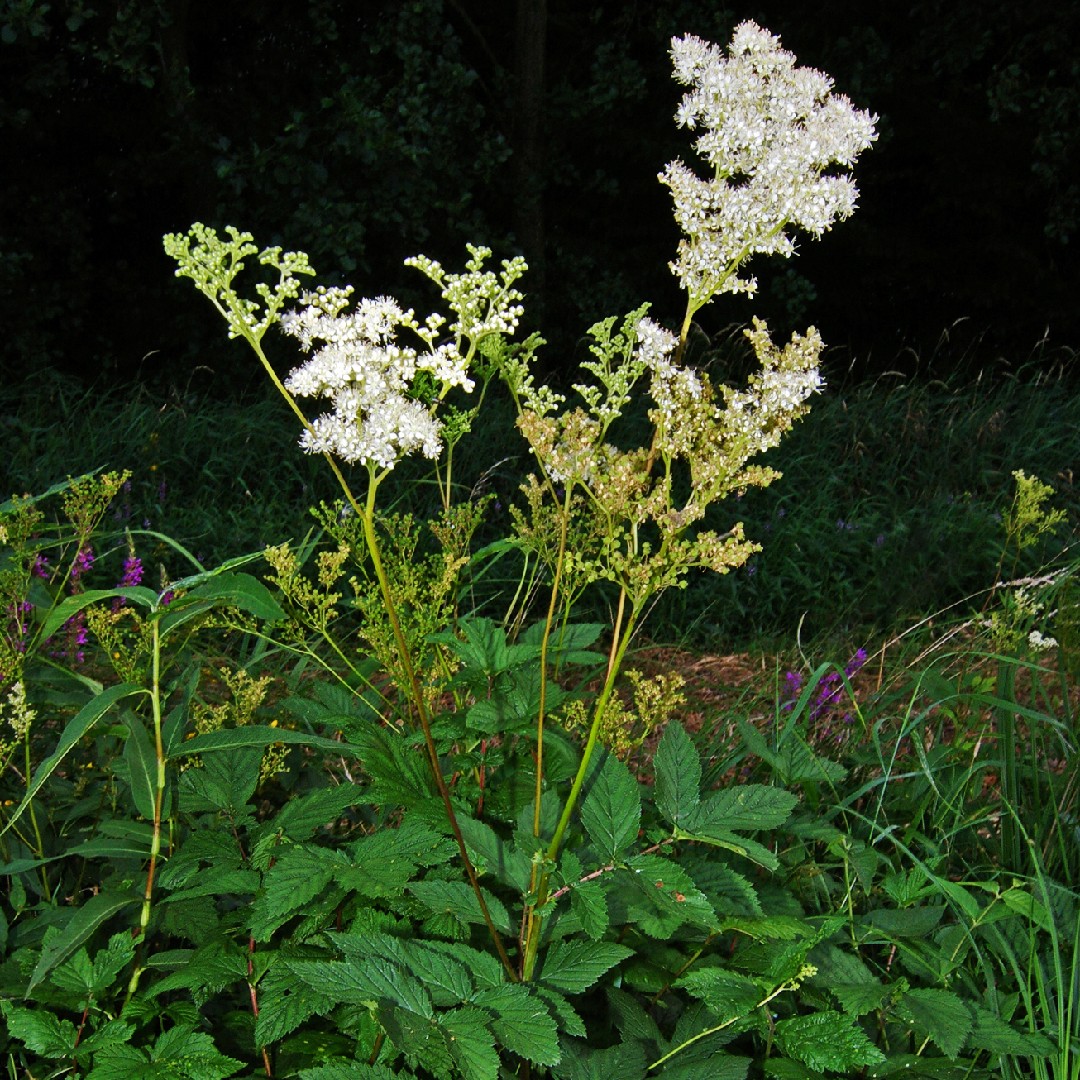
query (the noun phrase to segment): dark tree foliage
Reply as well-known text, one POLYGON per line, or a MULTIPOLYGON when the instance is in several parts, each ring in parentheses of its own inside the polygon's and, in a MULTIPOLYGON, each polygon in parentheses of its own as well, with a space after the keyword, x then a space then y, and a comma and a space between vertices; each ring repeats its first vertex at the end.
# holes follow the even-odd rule
MULTIPOLYGON (((349 280, 362 293, 390 293, 422 309, 432 300, 401 260, 419 250, 457 266, 466 240, 488 243, 502 256, 522 251, 533 265, 531 312, 542 314, 553 369, 591 321, 651 299, 660 318, 677 319, 682 303, 666 266, 678 239, 656 173, 670 157, 690 154, 687 137, 670 123, 677 96, 665 50, 672 33, 693 33, 724 43, 738 19, 755 17, 806 63, 827 70, 856 103, 881 114, 879 143, 858 166, 862 205, 854 219, 791 262, 755 267, 763 285, 757 307, 782 330, 815 321, 829 341, 888 363, 904 343, 923 348, 959 318, 1015 361, 1044 333, 1073 345, 1080 336, 1075 300, 1080 65, 1073 53, 1078 18, 1073 4, 922 1, 898 7, 832 1, 790 13, 672 0, 524 0, 498 5, 471 0, 308 0, 301 4, 188 0, 0 0, 0 321, 6 330, 0 365, 6 377, 52 365, 85 375, 132 375, 184 385, 197 369, 210 368, 228 383, 236 356, 197 297, 175 287, 159 236, 197 220, 249 229, 259 242, 307 250, 324 281, 349 280)), ((702 328, 710 336, 751 314, 744 300, 731 298, 702 313, 702 328)))

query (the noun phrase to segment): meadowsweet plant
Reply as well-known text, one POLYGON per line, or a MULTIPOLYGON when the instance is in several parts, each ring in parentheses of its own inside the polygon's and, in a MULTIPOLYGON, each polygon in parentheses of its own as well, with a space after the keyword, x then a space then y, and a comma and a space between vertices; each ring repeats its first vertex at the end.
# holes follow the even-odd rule
MULTIPOLYGON (((302 451, 326 458, 342 498, 315 511, 319 535, 266 548, 271 589, 229 563, 152 590, 129 538, 113 537, 116 588, 78 590, 35 620, 43 639, 85 611, 89 665, 122 681, 78 684, 90 695, 30 777, 0 836, 16 835, 41 794, 77 789, 82 808, 95 794, 70 778, 85 738, 111 762, 100 815, 58 816, 56 832, 86 830, 66 853, 24 843, 3 869, 82 895, 82 860, 115 860, 101 888, 79 906, 15 904, 15 963, 0 969, 0 1008, 22 1061, 102 1079, 132 1075, 433 1078, 719 1076, 919 1075, 952 1075, 953 1061, 974 1077, 994 1053, 1040 1054, 1041 1038, 1012 1031, 997 1004, 957 991, 967 924, 1032 917, 1031 894, 1016 884, 988 898, 923 866, 904 877, 888 865, 883 834, 848 835, 790 790, 840 782, 846 769, 794 740, 768 739, 748 721, 739 730, 760 769, 742 785, 714 788, 680 714, 684 689, 675 675, 623 672, 630 645, 658 596, 703 572, 729 573, 759 549, 723 504, 778 477, 758 460, 788 433, 821 388, 819 335, 811 328, 778 345, 758 319, 746 335, 760 366, 743 387, 717 384, 682 361, 693 316, 719 292, 754 293, 746 265, 756 255, 793 254, 795 230, 819 236, 856 204, 848 169, 873 140, 873 122, 753 23, 742 23, 726 51, 692 37, 672 41, 676 79, 689 89, 675 118, 696 131, 707 180, 677 160, 663 171, 683 236, 673 268, 688 296, 679 332, 662 327, 645 306, 590 328, 590 356, 565 395, 537 378, 538 337, 515 341, 523 303, 520 257, 489 269, 490 250, 474 246, 461 274, 420 255, 408 261, 440 292, 441 310, 421 316, 388 297, 356 300, 349 288, 303 288, 312 271, 303 253, 258 248, 248 233, 197 226, 164 239, 167 252, 254 352, 297 419, 302 451), (513 400, 517 429, 533 458, 505 540, 474 553, 471 541, 488 501, 464 498, 451 470, 453 446, 468 434, 489 388, 513 400), (462 576, 512 552, 544 572, 538 601, 514 601, 502 621, 471 607, 462 576), (432 462, 442 509, 429 522, 382 504, 383 483, 408 455, 432 462), (593 589, 611 604, 607 624, 575 622, 576 602, 593 589), (277 325, 304 355, 282 379, 271 362, 277 325), (819 845, 841 866, 835 876, 809 865, 819 845), (927 953, 921 940, 942 923, 940 949, 927 953), (922 900, 947 889, 954 913, 922 900), (254 262, 269 279, 245 286, 254 262)), ((40 724, 41 707, 13 667, 0 706, 11 730, 40 724)), ((107 550, 88 530, 70 556, 79 567, 107 550)), ((835 710, 838 672, 809 707, 835 710)), ((858 822, 866 789, 842 811, 858 822)), ((20 633, 20 597, 5 615, 20 633)))
MULTIPOLYGON (((672 269, 687 292, 686 316, 677 335, 647 317, 648 306, 595 325, 575 404, 537 381, 532 369, 540 339, 512 344, 524 297, 515 286, 526 266, 521 258, 503 262, 501 275, 483 269, 491 251, 473 246, 464 274, 452 274, 425 256, 408 261, 438 286, 447 311, 419 319, 388 297, 353 302, 350 288, 301 292, 297 275, 311 272, 305 255, 268 248, 257 260, 278 272, 278 282, 256 286, 258 299, 242 299, 236 277, 258 249, 249 235, 230 228, 228 241, 203 225, 165 239, 166 250, 256 353, 302 423, 301 446, 327 458, 360 525, 359 535, 324 519, 339 547, 372 570, 398 656, 388 666, 421 734, 434 790, 457 848, 475 907, 508 982, 530 984, 553 970, 551 920, 558 921, 583 853, 565 851, 577 816, 612 874, 626 859, 642 809, 629 774, 600 740, 622 745, 612 728, 626 710, 616 692, 626 651, 650 603, 698 569, 725 573, 759 550, 735 521, 724 532, 702 526, 709 508, 734 493, 773 482, 777 473, 750 460, 779 443, 820 388, 820 338, 813 329, 778 348, 759 319, 746 334, 762 367, 745 388, 718 386, 680 363, 692 318, 714 296, 725 291, 753 292, 753 280, 739 275, 752 255, 793 253, 792 227, 819 235, 854 208, 855 190, 849 176, 826 174, 830 166, 848 167, 873 140, 873 119, 833 93, 827 76, 797 67, 774 36, 745 22, 726 52, 693 37, 672 40, 675 76, 690 89, 676 115, 680 124, 703 131, 695 143, 712 175, 703 181, 681 162, 672 162, 659 178, 672 190, 677 221, 685 234, 672 269), (539 466, 525 484, 514 543, 549 567, 547 614, 525 640, 513 645, 498 626, 475 618, 435 637, 442 661, 424 664, 404 614, 424 600, 404 594, 382 551, 394 528, 375 511, 378 486, 404 454, 420 453, 434 461, 470 426, 470 413, 441 413, 451 391, 467 394, 493 377, 501 379, 517 406, 519 427, 539 466), (569 711, 586 730, 580 754, 549 728, 566 690, 551 679, 552 662, 581 663, 600 628, 580 632, 565 623, 574 599, 595 583, 613 584, 617 597, 600 688, 583 715, 580 701, 569 711), (515 925, 480 882, 500 839, 467 806, 493 805, 492 780, 516 777, 498 805, 524 826, 506 853, 523 912, 515 925), (265 331, 276 321, 311 358, 280 381, 264 353, 265 331), (618 424, 641 388, 649 396, 650 439, 628 447, 618 424), (367 496, 355 497, 337 461, 366 468, 367 496), (456 707, 439 716, 433 684, 450 691, 456 707), (328 410, 309 421, 296 399, 325 401, 328 410), (607 789, 606 810, 598 810, 597 790, 607 789), (295 297, 300 309, 282 310, 295 297)), ((680 837, 727 846, 733 842, 690 809, 698 794, 670 795, 685 782, 668 774, 666 816, 675 831, 645 854, 682 904, 692 884, 656 853, 680 837)), ((292 551, 276 547, 270 559, 317 629, 330 625, 318 591, 303 587, 292 551)), ((800 984, 804 970, 760 989, 763 1003, 800 984)), ((323 599, 340 596, 341 558, 328 578, 320 571, 323 599)), ((623 948, 596 944, 605 969, 623 955, 623 948)), ((446 512, 453 496, 448 465, 440 486, 446 512)), ((656 722, 644 714, 625 724, 656 722)))

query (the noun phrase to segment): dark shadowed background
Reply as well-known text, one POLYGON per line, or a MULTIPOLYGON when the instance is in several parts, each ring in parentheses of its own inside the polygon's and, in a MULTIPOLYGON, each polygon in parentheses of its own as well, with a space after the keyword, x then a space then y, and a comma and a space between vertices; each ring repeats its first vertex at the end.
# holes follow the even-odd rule
POLYGON ((457 268, 468 240, 529 258, 529 317, 549 338, 548 368, 558 372, 590 322, 652 300, 656 316, 674 321, 682 301, 667 267, 678 238, 657 173, 673 155, 692 156, 688 136, 671 122, 681 90, 670 78, 670 35, 690 32, 726 44, 737 21, 751 17, 780 36, 803 64, 827 71, 856 104, 880 114, 880 141, 859 162, 860 210, 819 242, 805 241, 798 259, 758 261, 759 299, 725 298, 700 314, 701 330, 714 337, 757 311, 783 332, 815 322, 834 351, 831 363, 872 373, 904 363, 938 375, 964 364, 1021 364, 1040 340, 1074 347, 1080 340, 1078 241, 1080 108, 1079 5, 1036 0, 931 0, 891 5, 850 2, 745 7, 678 0, 627 2, 432 0, 309 0, 300 4, 191 0, 54 1, 0 0, 0 373, 9 381, 50 366, 78 376, 240 389, 257 376, 205 301, 173 276, 159 238, 196 220, 251 230, 259 244, 306 250, 323 281, 348 280, 363 294, 392 294, 425 310, 436 300, 401 260, 421 250, 457 268))

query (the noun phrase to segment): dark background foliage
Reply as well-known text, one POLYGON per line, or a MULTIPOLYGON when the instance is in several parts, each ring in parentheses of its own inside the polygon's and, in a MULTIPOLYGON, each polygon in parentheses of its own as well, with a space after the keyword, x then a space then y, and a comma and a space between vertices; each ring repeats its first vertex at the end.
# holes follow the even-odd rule
POLYGON ((657 172, 673 155, 693 156, 671 118, 680 90, 671 79, 666 45, 673 33, 694 33, 725 44, 736 21, 752 17, 779 35, 802 63, 826 70, 855 102, 880 114, 880 140, 858 165, 861 206, 854 218, 789 262, 759 263, 759 302, 728 297, 701 314, 702 329, 711 336, 758 310, 782 330, 817 323, 839 359, 872 370, 890 367, 905 348, 953 368, 978 340, 979 363, 1023 360, 1040 338, 1072 346, 1080 339, 1076 245, 1080 108, 1077 6, 1041 0, 917 0, 908 4, 717 5, 681 0, 523 0, 498 5, 472 0, 309 0, 301 4, 192 0, 52 1, 0 0, 0 323, 5 330, 0 369, 6 380, 52 366, 83 377, 137 378, 180 387, 212 378, 216 387, 243 388, 251 370, 227 341, 206 301, 173 280, 159 237, 197 220, 249 229, 260 243, 307 250, 322 281, 349 280, 363 294, 391 293, 423 310, 434 300, 400 261, 419 250, 458 266, 466 239, 490 244, 500 257, 521 250, 530 261, 530 316, 551 340, 547 364, 559 368, 590 321, 651 299, 656 314, 670 320, 680 315, 680 298, 666 265, 678 240, 657 172), (948 328, 951 348, 931 349, 948 328))

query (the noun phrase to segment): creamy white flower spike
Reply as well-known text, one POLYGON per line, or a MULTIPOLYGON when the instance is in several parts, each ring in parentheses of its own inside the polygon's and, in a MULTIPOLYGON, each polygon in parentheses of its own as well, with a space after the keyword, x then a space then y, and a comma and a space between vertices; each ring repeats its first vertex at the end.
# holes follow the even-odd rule
POLYGON ((453 342, 419 352, 396 341, 401 327, 421 333, 432 326, 419 327, 411 310, 405 311, 391 298, 362 299, 351 312, 346 312, 352 289, 319 289, 302 297, 305 308, 282 316, 282 330, 298 339, 305 351, 311 351, 316 342, 323 342, 306 363, 292 371, 285 383, 288 390, 299 397, 328 398, 332 410, 317 417, 301 437, 301 446, 310 453, 328 452, 350 463, 372 464, 390 470, 401 456, 418 451, 432 459, 441 453, 440 425, 430 409, 413 395, 413 382, 421 372, 428 373, 443 391, 456 386, 470 392, 473 387, 465 361, 453 342))
POLYGON ((727 52, 692 35, 671 40, 675 80, 691 87, 675 113, 678 125, 701 131, 694 147, 711 168, 711 178, 701 179, 679 159, 670 163, 658 178, 672 190, 676 220, 685 234, 672 269, 688 293, 694 311, 720 292, 755 292, 755 278, 738 276, 738 268, 754 254, 792 255, 796 247, 787 227, 796 226, 817 237, 855 210, 857 190, 851 176, 825 173, 832 166, 849 167, 876 138, 873 115, 856 109, 846 97, 832 92, 832 80, 820 71, 795 67, 795 55, 780 48, 779 39, 748 20, 737 27, 727 52))

